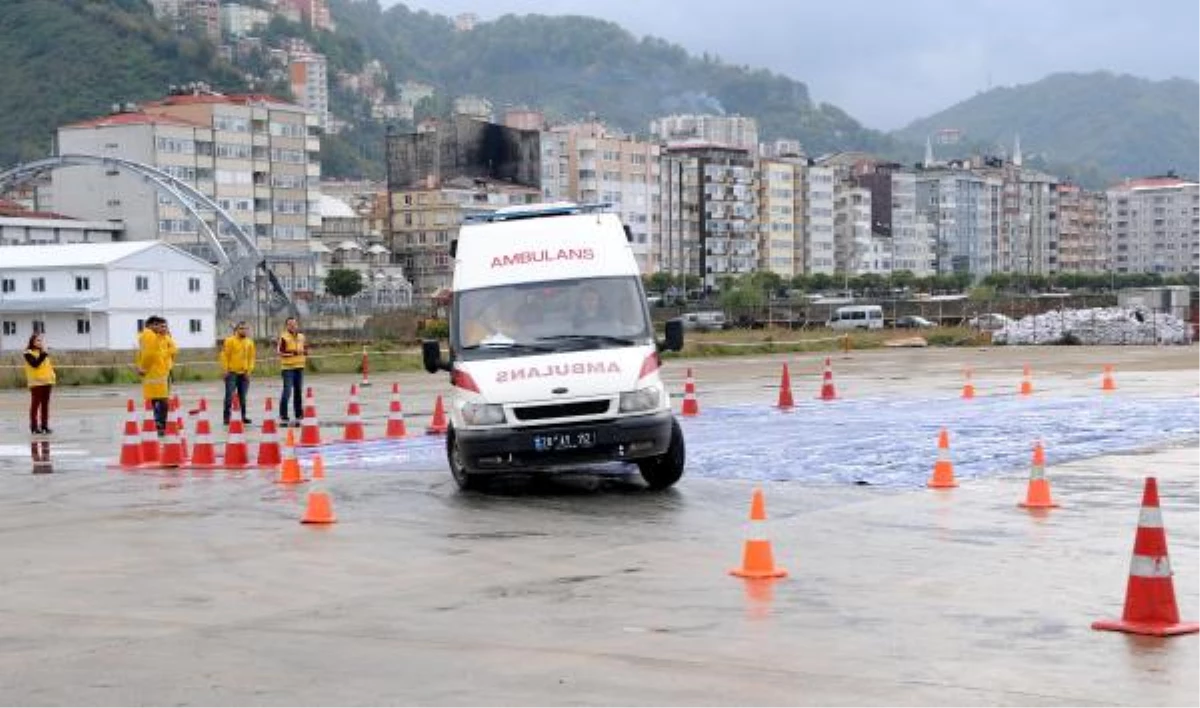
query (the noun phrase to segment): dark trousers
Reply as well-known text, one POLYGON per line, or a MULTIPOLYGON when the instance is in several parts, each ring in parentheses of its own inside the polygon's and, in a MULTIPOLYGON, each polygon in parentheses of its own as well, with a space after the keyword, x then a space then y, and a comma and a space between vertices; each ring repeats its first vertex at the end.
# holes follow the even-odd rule
POLYGON ((249 381, 249 377, 245 374, 228 373, 225 377, 225 387, 223 411, 223 420, 225 424, 229 424, 231 417, 231 406, 235 389, 237 394, 241 410, 241 416, 243 421, 248 419, 247 396, 249 381))
POLYGON ((284 420, 288 420, 288 403, 289 395, 293 397, 294 420, 298 421, 303 419, 302 391, 303 387, 303 369, 283 369, 281 373, 283 385, 280 403, 279 416, 284 420))
POLYGON ((169 412, 169 398, 162 398, 160 399, 151 399, 154 417, 156 424, 157 432, 161 435, 165 434, 169 412))
POLYGON ((39 429, 48 427, 48 410, 52 385, 41 385, 32 387, 29 390, 31 395, 30 410, 30 427, 39 429))

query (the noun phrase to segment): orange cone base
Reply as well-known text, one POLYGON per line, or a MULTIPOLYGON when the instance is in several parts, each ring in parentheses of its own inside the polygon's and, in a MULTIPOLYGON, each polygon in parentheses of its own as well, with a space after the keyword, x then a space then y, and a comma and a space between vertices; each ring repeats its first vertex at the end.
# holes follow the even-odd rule
POLYGON ((331 524, 336 523, 336 518, 333 512, 329 496, 323 492, 311 492, 308 496, 307 508, 301 520, 301 524, 331 524))
POLYGON ((1027 501, 1018 502, 1018 506, 1022 508, 1033 509, 1039 509, 1056 508, 1061 507, 1059 503, 1051 501, 1050 502, 1040 501, 1027 501))
POLYGON ((685 400, 681 409, 681 415, 685 417, 693 417, 699 415, 699 410, 696 401, 685 400))
POLYGON ((757 579, 786 577, 787 573, 785 569, 775 566, 770 542, 763 540, 747 540, 744 545, 743 558, 743 564, 741 568, 730 569, 729 573, 737 577, 757 579))
POLYGON ((394 426, 390 421, 385 433, 385 437, 389 439, 401 439, 407 437, 407 431, 404 425, 394 426))
POLYGON ((362 427, 359 427, 353 430, 348 428, 344 431, 344 435, 338 442, 346 443, 363 442, 367 441, 362 427))
POLYGON ((1048 480, 1044 479, 1034 479, 1029 482, 1026 499, 1018 504, 1019 507, 1034 509, 1054 508, 1060 505, 1053 501, 1051 495, 1048 480))
POLYGON ((427 435, 445 435, 448 429, 446 425, 430 425, 425 431, 427 435))
POLYGON ((776 567, 772 570, 764 571, 755 571, 738 568, 729 570, 730 575, 747 579, 759 579, 782 578, 788 575, 785 569, 776 567))
POLYGON ((942 489, 955 488, 959 486, 955 480, 941 480, 931 479, 927 484, 927 488, 938 489, 942 489))
POLYGON ((827 389, 823 389, 817 399, 826 401, 837 400, 838 397, 835 389, 831 388, 827 389))
POLYGON ((1176 623, 1172 624, 1144 622, 1136 622, 1120 620, 1100 620, 1092 623, 1092 629, 1097 630, 1116 631, 1141 635, 1163 637, 1200 632, 1200 623, 1176 623))

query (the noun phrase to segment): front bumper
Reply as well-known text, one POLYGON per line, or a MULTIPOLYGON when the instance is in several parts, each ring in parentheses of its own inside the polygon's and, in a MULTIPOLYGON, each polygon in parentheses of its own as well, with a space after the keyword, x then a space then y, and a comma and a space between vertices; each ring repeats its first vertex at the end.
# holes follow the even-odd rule
POLYGON ((532 427, 479 430, 455 430, 455 441, 464 464, 472 472, 502 471, 520 469, 541 469, 600 462, 632 462, 665 454, 671 441, 673 415, 669 409, 652 414, 596 421, 532 427), (582 431, 595 432, 595 444, 591 447, 567 450, 536 450, 534 436, 578 433, 582 431))

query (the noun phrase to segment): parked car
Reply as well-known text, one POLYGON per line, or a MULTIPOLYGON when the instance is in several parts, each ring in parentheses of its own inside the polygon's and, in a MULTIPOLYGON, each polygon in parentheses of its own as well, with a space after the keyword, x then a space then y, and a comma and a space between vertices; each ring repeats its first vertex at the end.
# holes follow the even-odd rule
POLYGON ((920 316, 912 315, 899 317, 894 324, 895 328, 911 328, 916 329, 931 328, 936 326, 934 323, 920 316))
POLYGON ((1007 316, 999 313, 985 313, 970 319, 968 325, 972 328, 987 331, 996 331, 1002 329, 1014 321, 1007 316))
POLYGON ((726 329, 726 321, 724 313, 720 311, 704 311, 687 313, 682 316, 683 325, 686 330, 704 331, 721 330, 726 329))

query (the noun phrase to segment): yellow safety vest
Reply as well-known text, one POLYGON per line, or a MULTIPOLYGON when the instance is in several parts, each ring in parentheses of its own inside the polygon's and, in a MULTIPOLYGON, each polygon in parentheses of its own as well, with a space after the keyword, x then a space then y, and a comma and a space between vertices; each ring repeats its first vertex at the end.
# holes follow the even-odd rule
MULTIPOLYGON (((26 360, 24 366, 28 387, 32 387, 56 384, 56 375, 49 355, 47 355, 40 365, 36 367, 30 366, 26 360)), ((25 353, 36 357, 41 353, 39 350, 28 349, 25 353)))
POLYGON ((233 335, 224 340, 219 360, 223 371, 236 374, 249 374, 253 372, 255 366, 256 350, 255 344, 252 338, 233 335))
POLYGON ((281 369, 287 370, 294 369, 303 369, 306 365, 305 353, 306 349, 305 336, 300 333, 294 335, 285 330, 280 336, 279 343, 280 363, 281 369))

